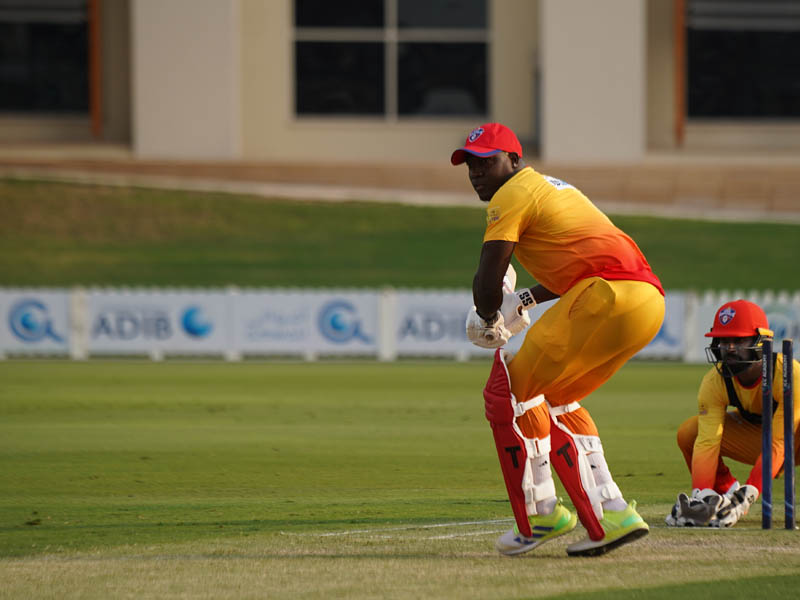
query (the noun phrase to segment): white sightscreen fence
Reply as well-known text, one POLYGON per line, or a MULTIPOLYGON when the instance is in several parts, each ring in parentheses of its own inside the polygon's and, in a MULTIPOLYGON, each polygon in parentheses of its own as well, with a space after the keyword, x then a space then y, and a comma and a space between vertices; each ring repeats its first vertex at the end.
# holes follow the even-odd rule
MULTIPOLYGON (((108 356, 148 356, 156 360, 169 356, 203 356, 237 360, 248 357, 296 357, 308 360, 326 357, 365 357, 388 361, 406 357, 446 357, 463 360, 492 353, 472 345, 465 336, 464 321, 473 301, 468 290, 235 289, 4 289, 0 289, 0 356, 66 356, 78 359, 108 356)), ((710 328, 716 309, 726 301, 743 297, 762 305, 777 339, 790 338, 800 342, 800 292, 667 292, 665 322, 653 341, 635 356, 639 359, 664 359, 698 363, 705 362, 706 333, 710 328)), ((552 303, 533 308, 531 319, 535 322, 552 303)), ((508 349, 518 350, 525 332, 511 339, 508 349)))

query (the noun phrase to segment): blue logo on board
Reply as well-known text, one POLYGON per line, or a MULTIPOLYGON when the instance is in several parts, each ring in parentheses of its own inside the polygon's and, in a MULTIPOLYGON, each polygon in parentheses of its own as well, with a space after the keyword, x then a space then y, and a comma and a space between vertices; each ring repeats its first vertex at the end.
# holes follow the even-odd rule
POLYGON ((353 339, 358 339, 366 343, 371 343, 371 339, 361 331, 361 321, 358 317, 356 308, 350 303, 339 299, 327 304, 321 309, 318 319, 318 326, 324 337, 335 343, 345 343, 353 339))
POLYGON ((38 342, 48 337, 58 342, 63 342, 64 338, 54 331, 52 320, 44 303, 34 299, 26 299, 18 302, 10 309, 8 317, 9 326, 14 335, 25 342, 38 342))
POLYGON ((196 338, 200 338, 208 336, 213 329, 213 324, 203 313, 201 307, 192 305, 186 308, 182 315, 181 322, 183 329, 189 335, 196 338))
POLYGON ((668 331, 667 324, 667 319, 662 324, 661 328, 657 334, 651 342, 650 344, 663 343, 669 346, 676 346, 680 344, 680 339, 674 336, 668 331))

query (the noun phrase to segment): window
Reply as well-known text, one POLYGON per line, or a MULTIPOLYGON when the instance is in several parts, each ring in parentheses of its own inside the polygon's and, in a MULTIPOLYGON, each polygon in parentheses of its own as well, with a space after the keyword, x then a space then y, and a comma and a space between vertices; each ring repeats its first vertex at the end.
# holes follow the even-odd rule
POLYGON ((298 114, 382 114, 384 110, 384 91, 382 83, 384 75, 384 61, 383 44, 376 42, 313 42, 309 41, 296 44, 296 109, 298 114))
POLYGON ((689 0, 687 19, 688 92, 688 117, 706 118, 800 118, 800 4, 795 0, 772 0, 765 2, 738 0, 689 0))
POLYGON ((388 118, 431 116, 483 116, 487 114, 488 50, 487 0, 353 0, 332 3, 326 0, 295 0, 295 109, 298 116, 376 116, 388 118))
POLYGON ((0 111, 27 112, 88 112, 88 69, 87 6, 85 0, 0 0, 0 111))

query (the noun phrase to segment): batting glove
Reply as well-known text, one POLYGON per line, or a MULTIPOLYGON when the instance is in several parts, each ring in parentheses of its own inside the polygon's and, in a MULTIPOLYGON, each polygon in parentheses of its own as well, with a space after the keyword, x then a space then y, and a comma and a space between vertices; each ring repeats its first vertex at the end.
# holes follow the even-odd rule
POLYGON ((532 323, 527 311, 537 305, 528 287, 518 291, 510 293, 504 293, 503 300, 500 311, 504 319, 505 326, 512 336, 521 332, 532 323))
POLYGON ((511 334, 505 326, 503 315, 498 310, 493 321, 488 322, 479 315, 474 305, 468 314, 466 322, 466 333, 469 340, 474 344, 480 347, 492 349, 501 347, 506 344, 511 336, 511 334))

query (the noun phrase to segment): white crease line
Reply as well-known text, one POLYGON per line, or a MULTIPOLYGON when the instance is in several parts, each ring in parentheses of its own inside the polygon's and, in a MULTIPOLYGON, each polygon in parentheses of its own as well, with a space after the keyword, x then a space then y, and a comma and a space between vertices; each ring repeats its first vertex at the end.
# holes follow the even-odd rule
MULTIPOLYGON (((427 529, 447 527, 453 527, 475 525, 486 525, 496 523, 511 523, 514 519, 498 519, 496 520, 491 520, 447 523, 443 523, 424 525, 412 525, 400 527, 370 529, 350 530, 337 532, 315 533, 315 537, 339 536, 357 534, 370 534, 382 532, 401 531, 405 531, 419 529, 427 529)), ((309 535, 306 533, 288 532, 280 531, 280 535, 309 535)))
POLYGON ((429 537, 424 539, 433 540, 446 539, 450 539, 462 537, 466 537, 483 535, 503 533, 507 530, 505 529, 494 529, 492 530, 488 530, 472 532, 443 535, 429 537))

